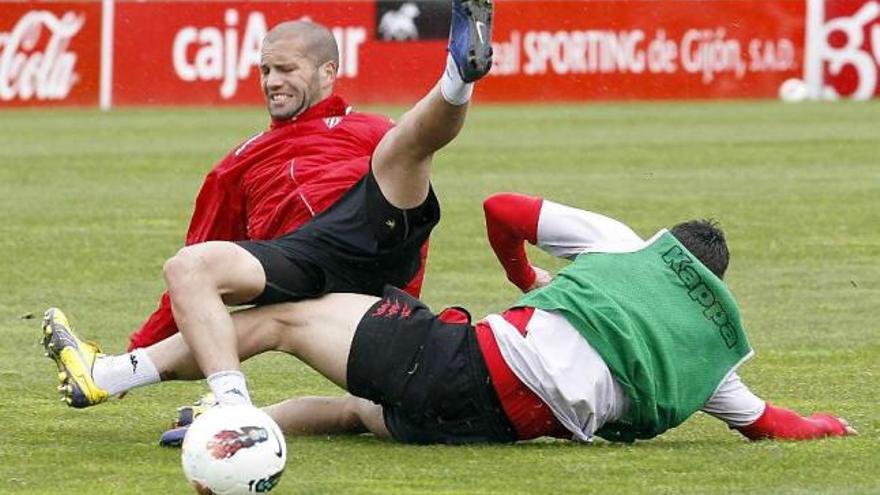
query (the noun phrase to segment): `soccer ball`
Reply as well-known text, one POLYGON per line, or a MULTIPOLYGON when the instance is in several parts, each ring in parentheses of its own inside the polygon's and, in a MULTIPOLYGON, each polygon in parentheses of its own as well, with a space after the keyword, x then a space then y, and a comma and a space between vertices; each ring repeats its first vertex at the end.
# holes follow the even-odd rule
POLYGON ((796 78, 791 78, 783 82, 779 89, 779 98, 785 102, 792 103, 802 102, 807 99, 809 95, 809 91, 805 82, 796 78))
POLYGON ((267 414, 254 406, 237 405, 233 406, 216 406, 198 416, 186 433, 182 447, 182 464, 186 478, 200 494, 231 495, 269 492, 276 486, 283 472, 286 460, 286 443, 280 428, 267 414))

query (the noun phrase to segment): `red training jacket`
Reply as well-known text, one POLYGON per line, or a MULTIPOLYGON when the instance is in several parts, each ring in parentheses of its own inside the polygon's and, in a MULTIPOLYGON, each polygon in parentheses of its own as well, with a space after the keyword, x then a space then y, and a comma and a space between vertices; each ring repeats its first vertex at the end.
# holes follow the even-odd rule
MULTIPOLYGON (((207 175, 198 195, 185 242, 189 245, 212 240, 262 240, 276 238, 296 229, 330 206, 368 171, 370 158, 376 146, 393 124, 387 117, 354 112, 341 97, 333 95, 315 105, 293 120, 273 121, 269 129, 252 137, 234 149, 207 175)), ((154 344, 177 332, 171 309, 168 292, 162 295, 158 308, 130 338, 129 350, 154 344)), ((405 290, 416 297, 420 294, 427 254, 427 243, 422 248, 422 267, 405 290)))

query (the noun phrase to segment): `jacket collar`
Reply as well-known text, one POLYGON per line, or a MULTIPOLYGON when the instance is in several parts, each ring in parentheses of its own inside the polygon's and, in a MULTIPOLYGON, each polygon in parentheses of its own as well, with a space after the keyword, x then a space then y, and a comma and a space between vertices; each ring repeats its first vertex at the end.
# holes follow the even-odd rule
POLYGON ((291 119, 281 120, 272 119, 270 126, 271 129, 276 129, 294 123, 299 123, 320 118, 343 116, 350 112, 350 108, 347 102, 339 95, 333 94, 309 108, 304 112, 291 119))

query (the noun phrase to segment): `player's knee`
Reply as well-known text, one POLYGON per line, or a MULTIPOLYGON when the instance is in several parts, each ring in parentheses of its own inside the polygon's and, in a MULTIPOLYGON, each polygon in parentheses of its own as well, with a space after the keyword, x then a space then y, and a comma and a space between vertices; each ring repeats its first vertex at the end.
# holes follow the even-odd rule
POLYGON ((163 274, 168 290, 172 294, 191 289, 193 285, 203 283, 208 272, 207 264, 202 256, 189 247, 182 249, 174 256, 166 261, 163 267, 163 274))
POLYGON ((360 423, 359 409, 355 397, 350 395, 345 397, 344 402, 344 406, 340 411, 340 418, 339 416, 340 423, 345 425, 349 429, 355 429, 360 423))
POLYGON ((350 395, 344 397, 345 402, 344 406, 341 410, 339 419, 341 424, 345 425, 346 430, 353 432, 367 432, 367 427, 363 417, 365 412, 364 399, 350 395))
POLYGON ((385 424, 384 418, 383 407, 369 400, 354 396, 347 396, 349 405, 352 409, 352 413, 357 417, 353 419, 361 432, 369 432, 380 438, 389 438, 391 437, 385 424))

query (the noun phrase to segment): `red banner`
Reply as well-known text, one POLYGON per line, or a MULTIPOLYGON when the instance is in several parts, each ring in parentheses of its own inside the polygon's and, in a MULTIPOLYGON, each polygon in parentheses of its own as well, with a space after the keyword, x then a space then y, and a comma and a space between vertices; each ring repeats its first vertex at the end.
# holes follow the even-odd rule
POLYGON ((809 27, 816 39, 816 47, 809 47, 816 52, 809 55, 815 57, 820 64, 820 73, 816 75, 819 91, 818 97, 824 99, 835 99, 839 97, 848 97, 856 99, 867 99, 880 94, 878 75, 880 71, 880 3, 876 0, 810 0, 811 15, 808 19, 809 27))
POLYGON ((355 101, 381 101, 381 95, 360 99, 369 88, 370 76, 363 77, 362 45, 373 40, 372 25, 374 6, 373 2, 242 2, 121 2, 116 5, 116 25, 125 27, 125 31, 117 30, 115 52, 114 103, 122 105, 135 104, 251 104, 262 101, 259 83, 260 44, 268 28, 282 21, 305 17, 330 27, 339 42, 341 59, 340 63, 341 89, 355 101), (368 86, 357 94, 347 91, 347 79, 353 79, 368 86))
POLYGON ((494 38, 497 42, 496 66, 490 79, 481 90, 482 97, 494 100, 543 100, 711 98, 775 97, 781 82, 802 72, 805 3, 794 1, 738 0, 726 1, 628 1, 598 0, 586 2, 556 1, 499 3, 494 38))
MULTIPOLYGON (((338 91, 357 103, 406 103, 419 98, 438 79, 444 64, 450 4, 434 0, 378 0, 305 2, 155 1, 11 2, 0 0, 0 105, 95 105, 99 100, 106 105, 246 105, 262 103, 258 70, 261 39, 271 26, 288 19, 309 18, 331 28, 339 44, 341 59, 338 91), (101 79, 102 6, 113 23, 105 25, 105 79, 101 79)), ((493 72, 477 86, 480 101, 567 101, 638 99, 775 98, 785 81, 792 99, 848 97, 867 98, 877 94, 880 57, 880 0, 590 0, 578 1, 496 0, 493 72)))
MULTIPOLYGON (((663 1, 586 1, 498 2, 494 35, 497 57, 491 77, 480 85, 481 99, 496 101, 564 101, 594 99, 713 98, 722 97, 775 97, 782 80, 801 74, 804 36, 804 3, 788 1, 742 0, 699 2, 691 0, 663 1)), ((117 5, 117 24, 126 27, 125 34, 117 33, 114 101, 122 105, 145 103, 171 104, 184 102, 192 104, 255 103, 259 101, 258 80, 259 41, 268 27, 284 19, 307 17, 332 27, 340 42, 343 57, 340 91, 357 102, 409 102, 419 97, 438 78, 443 66, 445 41, 378 40, 375 2, 248 3, 239 5, 222 3, 175 2, 172 9, 157 8, 156 3, 124 2, 117 5)))
POLYGON ((0 3, 0 106, 96 105, 99 97, 101 3, 63 2, 47 3, 0 3))

